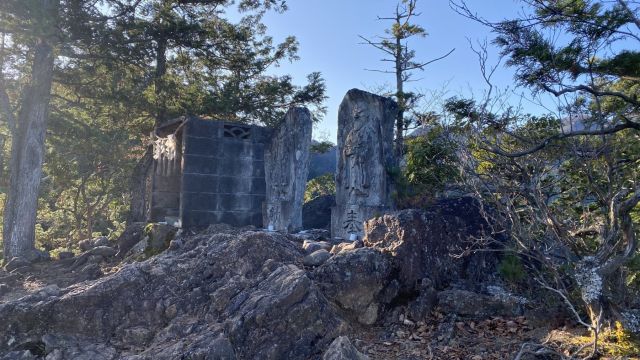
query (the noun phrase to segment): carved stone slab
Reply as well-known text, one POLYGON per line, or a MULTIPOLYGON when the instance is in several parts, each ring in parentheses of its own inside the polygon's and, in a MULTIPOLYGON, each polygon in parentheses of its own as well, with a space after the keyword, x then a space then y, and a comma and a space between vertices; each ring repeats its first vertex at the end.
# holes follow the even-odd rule
POLYGON ((395 166, 393 151, 394 125, 398 105, 392 100, 353 88, 346 95, 339 108, 338 129, 336 189, 336 206, 332 212, 332 236, 348 239, 352 233, 362 239, 363 222, 392 208, 392 180, 388 172, 395 166))
POLYGON ((267 186, 265 208, 263 212, 265 226, 272 225, 276 231, 294 232, 302 229, 302 210, 310 157, 310 148, 312 136, 312 120, 310 112, 305 108, 293 108, 288 111, 283 122, 274 132, 265 152, 265 176, 267 186))

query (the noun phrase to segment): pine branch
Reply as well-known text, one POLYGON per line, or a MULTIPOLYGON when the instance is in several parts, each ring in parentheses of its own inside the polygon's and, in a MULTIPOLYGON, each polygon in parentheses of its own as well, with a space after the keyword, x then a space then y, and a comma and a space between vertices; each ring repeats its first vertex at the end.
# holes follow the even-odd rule
POLYGON ((596 130, 587 130, 577 131, 550 136, 538 144, 526 150, 518 152, 508 152, 493 146, 487 147, 483 147, 483 149, 504 157, 515 158, 525 156, 541 150, 547 147, 554 142, 560 140, 578 136, 610 135, 627 129, 631 129, 640 130, 640 123, 630 121, 626 121, 621 124, 612 127, 596 130))

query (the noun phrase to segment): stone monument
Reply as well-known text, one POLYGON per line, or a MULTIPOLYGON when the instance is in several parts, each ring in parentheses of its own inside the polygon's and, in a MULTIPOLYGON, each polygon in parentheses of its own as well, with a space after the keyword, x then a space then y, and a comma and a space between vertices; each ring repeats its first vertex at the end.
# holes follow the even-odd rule
POLYGON ((337 154, 338 158, 336 178, 336 205, 332 210, 332 236, 346 239, 363 238, 363 222, 373 217, 378 216, 392 209, 393 203, 391 196, 393 184, 389 172, 395 165, 393 150, 395 116, 398 110, 397 104, 393 100, 353 88, 346 95, 339 108, 337 154))
POLYGON ((275 129, 265 150, 265 178, 267 186, 266 193, 265 209, 263 213, 263 222, 265 226, 272 226, 275 231, 294 232, 302 229, 302 210, 310 157, 310 148, 312 137, 312 120, 310 112, 305 108, 292 108, 287 113, 281 125, 275 129))

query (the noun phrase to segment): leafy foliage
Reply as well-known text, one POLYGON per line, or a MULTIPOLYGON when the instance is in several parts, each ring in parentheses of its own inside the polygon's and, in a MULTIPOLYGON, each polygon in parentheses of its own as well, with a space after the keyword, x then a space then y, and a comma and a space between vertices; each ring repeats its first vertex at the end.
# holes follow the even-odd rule
POLYGON ((397 206, 401 208, 410 208, 423 207, 429 204, 449 186, 458 183, 460 179, 458 151, 458 143, 454 140, 455 136, 454 132, 450 129, 438 124, 434 124, 426 131, 417 136, 406 139, 404 163, 402 168, 387 169, 394 181, 395 190, 393 195, 397 206))
POLYGON ((333 173, 327 173, 315 178, 308 181, 307 184, 304 196, 304 202, 306 203, 315 199, 322 196, 329 195, 335 195, 336 191, 335 182, 335 177, 333 173))
POLYGON ((500 275, 507 281, 513 283, 517 283, 521 281, 526 278, 526 271, 521 261, 516 255, 512 254, 507 254, 502 257, 497 269, 500 275))
MULTIPOLYGON (((287 61, 297 61, 298 42, 292 36, 279 43, 274 42, 261 20, 266 11, 286 11, 286 2, 277 0, 243 0, 236 2, 225 0, 190 1, 164 0, 140 0, 73 1, 61 0, 55 49, 56 58, 46 145, 46 159, 39 203, 37 226, 38 245, 47 248, 73 245, 77 240, 98 235, 116 236, 123 228, 128 209, 131 176, 134 168, 145 152, 149 134, 160 122, 182 115, 199 115, 210 118, 274 125, 278 123, 290 106, 311 106, 317 120, 324 114, 325 84, 319 72, 309 74, 307 84, 295 85, 291 77, 267 75, 268 69, 287 61), (234 23, 227 14, 233 12, 242 17, 234 23)), ((32 61, 29 50, 40 28, 31 21, 38 10, 38 2, 10 0, 0 3, 0 25, 2 40, 0 65, 11 108, 16 108, 28 82, 28 71, 32 61)), ((9 133, 7 124, 2 124, 1 134, 9 133)), ((6 184, 6 175, 3 171, 2 185, 6 184)), ((3 149, 3 157, 8 158, 7 149, 3 149)))
MULTIPOLYGON (((522 116, 512 109, 492 110, 491 89, 485 99, 451 101, 449 108, 471 133, 465 164, 468 183, 488 205, 496 209, 491 222, 502 227, 495 232, 507 231, 518 254, 536 283, 560 297, 573 312, 577 321, 591 330, 596 337, 591 355, 599 353, 597 338, 604 326, 613 327, 612 306, 627 306, 633 290, 619 283, 631 270, 628 266, 638 253, 636 212, 640 197, 639 173, 640 163, 639 119, 640 105, 638 101, 640 58, 635 45, 640 39, 639 10, 632 1, 525 1, 527 8, 522 17, 493 23, 481 18, 462 1, 451 3, 458 12, 490 27, 496 35, 494 42, 507 60, 507 65, 515 69, 515 79, 519 85, 530 88, 534 94, 546 93, 557 98, 558 116, 551 117, 522 116)), ((490 84, 491 70, 483 69, 484 78, 490 84)))
POLYGON ((459 177, 457 150, 457 143, 451 139, 452 134, 447 132, 445 128, 436 125, 428 131, 426 135, 411 138, 406 141, 406 166, 404 172, 409 184, 415 187, 417 191, 427 191, 436 192, 442 190, 446 185, 456 182, 459 177))
POLYGON ((310 152, 314 153, 321 154, 328 152, 329 150, 335 146, 335 144, 330 141, 323 141, 319 142, 313 143, 312 144, 310 148, 310 152))

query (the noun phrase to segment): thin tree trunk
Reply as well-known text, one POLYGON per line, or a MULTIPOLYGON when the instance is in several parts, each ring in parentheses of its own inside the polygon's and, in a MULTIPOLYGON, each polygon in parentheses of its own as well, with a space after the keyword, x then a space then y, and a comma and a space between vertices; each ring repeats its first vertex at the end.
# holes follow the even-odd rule
POLYGON ((398 103, 398 112, 396 118, 396 135, 395 154, 398 162, 402 161, 404 150, 404 142, 403 138, 404 126, 404 111, 406 106, 405 101, 405 96, 403 90, 404 81, 403 80, 402 57, 402 46, 400 38, 396 38, 396 53, 395 57, 396 73, 396 90, 397 88, 396 96, 398 103))
POLYGON ((130 201, 130 209, 126 224, 131 224, 137 222, 143 222, 147 221, 147 212, 149 192, 147 188, 147 180, 150 175, 150 171, 153 163, 153 151, 150 145, 146 150, 144 155, 136 165, 133 172, 131 180, 130 201))
POLYGON ((156 128, 166 120, 167 114, 167 108, 165 102, 165 87, 164 76, 166 73, 166 61, 167 41, 164 37, 160 37, 157 41, 156 58, 155 87, 156 103, 157 109, 155 126, 156 128))
POLYGON ((4 150, 6 139, 4 135, 0 135, 0 187, 4 187, 5 185, 5 174, 4 170, 5 160, 4 154, 5 156, 4 150))
MULTIPOLYGON (((12 151, 10 165, 10 180, 7 200, 5 205, 3 237, 4 243, 4 255, 7 260, 19 256, 33 261, 35 245, 35 230, 38 195, 42 171, 42 166, 45 149, 45 139, 54 64, 53 48, 48 39, 40 38, 34 48, 34 58, 32 68, 31 83, 24 96, 18 120, 18 128, 12 141, 12 151)), ((59 0, 42 0, 43 7, 51 9, 50 15, 57 17, 57 11, 59 0)))

